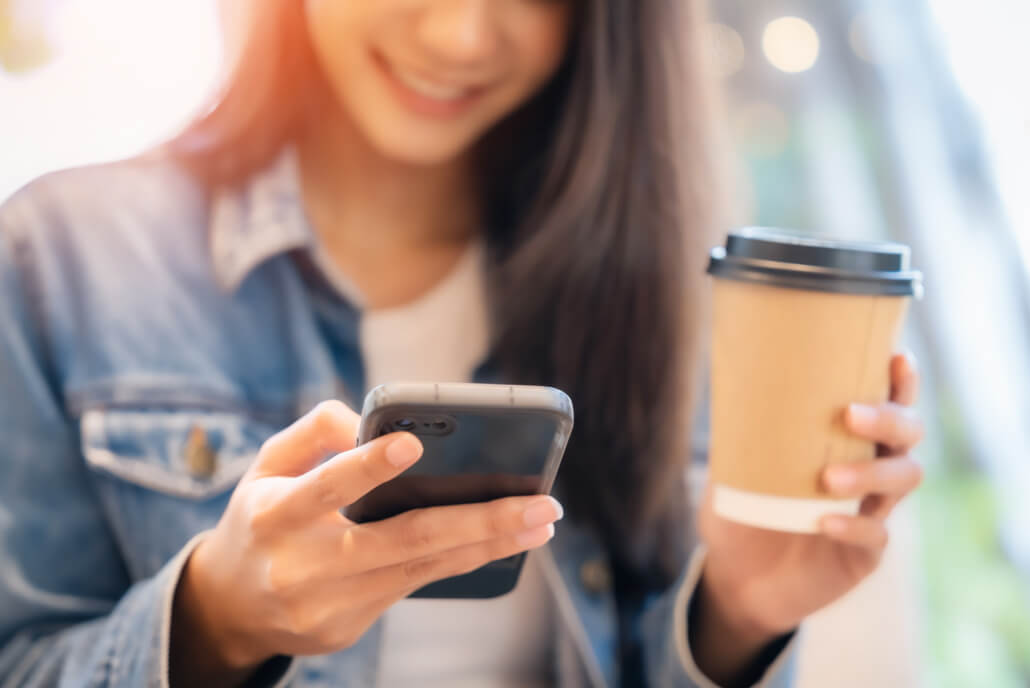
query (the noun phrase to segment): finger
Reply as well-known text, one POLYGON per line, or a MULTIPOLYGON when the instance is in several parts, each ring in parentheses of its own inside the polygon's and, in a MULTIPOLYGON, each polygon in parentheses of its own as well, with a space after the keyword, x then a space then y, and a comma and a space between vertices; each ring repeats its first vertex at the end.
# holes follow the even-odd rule
POLYGON ((496 541, 453 550, 431 560, 427 559, 368 572, 355 576, 326 580, 307 586, 302 598, 296 601, 286 629, 291 634, 321 638, 322 645, 332 649, 348 648, 390 607, 433 581, 472 571, 491 561, 503 559, 544 544, 553 536, 554 530, 552 525, 524 533, 516 543, 496 541))
POLYGON ((838 464, 827 467, 823 474, 824 485, 831 494, 838 497, 861 497, 872 494, 903 497, 915 489, 921 482, 923 475, 922 467, 908 455, 889 457, 867 462, 848 464, 838 464))
POLYGON ((892 357, 890 365, 890 377, 891 381, 890 400, 904 406, 912 406, 917 402, 919 384, 920 380, 915 356, 910 352, 905 352, 892 357))
POLYGON ((861 502, 859 513, 864 516, 868 516, 882 521, 887 519, 898 504, 902 501, 903 497, 894 495, 867 495, 861 502))
MULTIPOLYGON (((343 650, 353 647, 385 612, 400 600, 401 596, 391 595, 374 601, 364 606, 357 612, 346 616, 342 621, 338 618, 328 618, 323 627, 323 632, 332 640, 333 650, 343 650)), ((331 654, 331 652, 323 652, 322 654, 331 654)))
POLYGON ((251 471, 253 476, 296 476, 305 473, 327 457, 353 448, 360 416, 338 400, 323 401, 311 411, 288 427, 274 435, 265 442, 251 471))
POLYGON ((416 462, 422 456, 422 443, 412 433, 398 432, 381 437, 336 456, 296 478, 292 489, 287 493, 278 507, 283 518, 298 520, 305 520, 349 506, 377 487, 393 479, 416 462))
POLYGON ((342 567, 344 575, 420 559, 469 545, 507 537, 552 524, 563 517, 563 507, 550 495, 499 499, 486 503, 416 509, 380 522, 361 524, 348 528, 344 534, 342 567))
POLYGON ((366 594, 370 600, 393 594, 399 599, 428 584, 439 580, 472 572, 493 561, 503 559, 545 545, 554 536, 554 525, 550 524, 523 532, 419 558, 345 578, 341 584, 341 594, 366 594))
POLYGON ((845 420, 849 430, 856 435, 874 441, 891 449, 891 454, 910 450, 922 440, 924 433, 924 426, 915 409, 889 402, 875 407, 862 404, 852 404, 848 406, 845 420))
POLYGON ((311 584, 284 597, 278 611, 267 620, 268 625, 281 634, 282 651, 295 655, 327 654, 352 646, 395 600, 393 596, 374 599, 363 595, 348 597, 340 594, 340 580, 311 584))
POLYGON ((873 554, 880 554, 888 543, 888 532, 883 522, 874 518, 863 516, 854 516, 832 515, 823 518, 820 522, 821 532, 831 539, 841 543, 863 548, 873 554))

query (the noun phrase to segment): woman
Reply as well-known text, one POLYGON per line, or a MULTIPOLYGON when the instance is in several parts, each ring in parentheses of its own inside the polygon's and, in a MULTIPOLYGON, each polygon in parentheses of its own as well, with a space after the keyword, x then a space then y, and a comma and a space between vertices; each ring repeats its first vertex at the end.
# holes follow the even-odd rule
POLYGON ((883 460, 826 472, 827 491, 864 498, 862 516, 827 519, 819 537, 752 530, 716 519, 706 499, 696 520, 705 546, 695 545, 684 485, 688 419, 696 414, 704 326, 702 267, 714 217, 707 109, 698 56, 699 14, 684 0, 307 0, 263 0, 241 58, 216 106, 170 146, 144 159, 52 175, 27 187, 0 210, 0 380, 5 401, 0 498, 0 674, 16 686, 420 685, 786 685, 790 676, 791 638, 804 617, 846 593, 874 568, 886 542, 885 516, 919 481, 919 467, 906 456, 922 432, 910 409, 918 384, 911 359, 900 355, 891 362, 892 403, 850 408, 849 429, 883 446, 883 460), (569 512, 547 496, 429 509, 362 526, 345 521, 338 510, 417 461, 422 447, 403 432, 354 449, 355 405, 372 383, 401 378, 498 380, 558 385, 577 402, 577 428, 556 489, 569 512), (535 550, 519 588, 509 597, 481 602, 403 600, 424 584, 530 549, 535 550))

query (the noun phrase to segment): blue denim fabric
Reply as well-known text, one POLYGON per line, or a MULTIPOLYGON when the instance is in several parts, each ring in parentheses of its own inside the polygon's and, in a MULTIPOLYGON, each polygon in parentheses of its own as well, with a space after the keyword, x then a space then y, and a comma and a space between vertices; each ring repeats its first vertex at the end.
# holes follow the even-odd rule
MULTIPOLYGON (((266 437, 328 397, 359 405, 365 386, 358 342, 359 312, 320 286, 300 258, 312 239, 298 195, 295 164, 289 153, 238 191, 212 195, 172 162, 151 158, 58 173, 36 181, 0 207, 0 673, 0 686, 166 686, 171 603, 178 577, 198 534, 215 526, 232 489, 266 437), (208 450, 197 459, 197 436, 208 450)), ((555 662, 561 686, 618 686, 616 602, 612 590, 584 584, 584 564, 605 562, 602 546, 570 515, 547 550, 548 579, 562 623, 555 662)), ((699 551, 680 581, 652 603, 643 618, 647 683, 665 687, 712 686, 695 668, 685 641, 686 611, 704 555, 699 551)), ((380 631, 375 627, 356 646, 337 654, 272 665, 256 683, 303 687, 375 685, 380 631)), ((789 650, 761 684, 782 687, 790 682, 789 650)))

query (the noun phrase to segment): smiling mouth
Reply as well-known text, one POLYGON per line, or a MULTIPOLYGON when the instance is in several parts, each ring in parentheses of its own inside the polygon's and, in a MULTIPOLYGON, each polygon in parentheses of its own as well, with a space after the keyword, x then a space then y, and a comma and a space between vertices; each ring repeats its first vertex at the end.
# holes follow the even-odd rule
POLYGON ((396 66, 379 53, 374 53, 373 58, 402 101, 411 108, 423 114, 440 116, 455 115, 466 109, 486 91, 487 87, 480 85, 460 85, 440 83, 396 66))
POLYGON ((391 70, 394 76, 405 86, 421 96, 442 101, 457 101, 473 93, 475 89, 467 87, 449 86, 432 82, 414 74, 400 69, 395 68, 391 70))

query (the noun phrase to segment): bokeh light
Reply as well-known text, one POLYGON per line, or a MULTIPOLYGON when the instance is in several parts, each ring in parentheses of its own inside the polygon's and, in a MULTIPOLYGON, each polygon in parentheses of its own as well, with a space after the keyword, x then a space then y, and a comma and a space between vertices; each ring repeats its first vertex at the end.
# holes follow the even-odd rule
POLYGON ((715 74, 724 78, 731 76, 742 69, 746 58, 746 49, 741 35, 733 28, 725 24, 711 21, 706 27, 706 37, 709 59, 715 74))
POLYGON ((771 21, 766 27, 763 33, 762 43, 763 51, 768 61, 779 70, 790 73, 797 73, 806 71, 813 67, 818 58, 820 50, 820 42, 818 34, 812 25, 801 17, 785 16, 771 21))
POLYGON ((217 5, 210 0, 177 0, 173 2, 140 2, 136 0, 63 0, 49 4, 45 12, 35 6, 34 11, 51 57, 45 64, 13 73, 0 69, 0 129, 3 133, 0 173, 0 200, 32 178, 48 170, 133 156, 171 136, 199 111, 215 89, 222 70, 222 44, 217 5))
POLYGON ((855 16, 849 25, 848 34, 849 45, 856 56, 867 62, 872 63, 878 62, 877 58, 874 54, 870 33, 871 19, 871 14, 864 12, 855 16))

